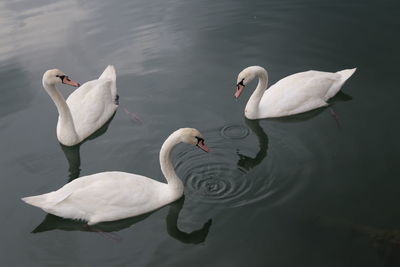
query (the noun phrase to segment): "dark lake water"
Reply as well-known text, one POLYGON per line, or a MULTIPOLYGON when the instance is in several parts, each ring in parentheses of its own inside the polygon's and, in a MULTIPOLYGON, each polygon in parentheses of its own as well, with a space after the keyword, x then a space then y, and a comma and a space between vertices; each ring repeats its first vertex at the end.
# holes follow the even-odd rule
MULTIPOLYGON (((315 0, 217 1, 142 0, 90 1, 17 1, 3 0, 0 4, 0 89, 0 160, 1 176, 0 199, 0 266, 317 266, 400 266, 400 226, 399 119, 400 5, 398 1, 315 0), (159 147, 170 133, 179 127, 195 127, 203 133, 210 150, 208 154, 182 144, 173 153, 174 164, 185 185, 185 198, 145 216, 98 225, 92 232, 81 223, 57 218, 22 202, 19 198, 55 190, 74 178, 98 172, 116 170, 137 173, 163 181, 158 161, 159 147), (249 121, 244 118, 243 111, 252 89, 246 90, 238 102, 233 96, 237 74, 250 64, 264 66, 269 72, 271 84, 292 73, 311 69, 331 71, 357 67, 357 71, 343 87, 344 92, 331 100, 331 106, 337 115, 338 123, 327 108, 287 118, 249 121), (58 143, 55 132, 58 114, 54 105, 42 87, 41 81, 44 70, 58 67, 80 83, 97 78, 109 63, 117 67, 120 107, 103 134, 76 147, 66 148, 58 143), (129 112, 137 114, 142 123, 132 120, 129 112)), ((74 89, 63 86, 62 91, 66 97, 74 89)))

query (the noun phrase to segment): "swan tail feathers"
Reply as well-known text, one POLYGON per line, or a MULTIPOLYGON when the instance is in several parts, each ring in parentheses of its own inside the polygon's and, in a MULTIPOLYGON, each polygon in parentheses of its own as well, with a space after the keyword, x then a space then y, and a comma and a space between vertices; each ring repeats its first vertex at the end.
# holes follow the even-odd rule
POLYGON ((99 79, 108 79, 114 81, 116 80, 116 71, 114 66, 112 65, 108 65, 101 75, 100 75, 99 79))
POLYGON ((113 81, 110 87, 112 96, 112 98, 117 104, 118 98, 118 97, 116 85, 116 71, 114 66, 112 65, 108 65, 99 78, 100 79, 105 79, 113 81))
POLYGON ((22 198, 22 200, 28 204, 41 208, 46 204, 47 200, 47 196, 45 196, 49 194, 42 194, 44 195, 33 196, 22 198))
POLYGON ((113 100, 117 102, 118 101, 117 86, 116 84, 117 76, 115 69, 113 65, 108 65, 107 67, 100 76, 98 80, 102 79, 111 80, 112 82, 110 86, 111 94, 113 100))
POLYGON ((340 81, 341 79, 342 83, 343 85, 346 81, 348 79, 353 75, 357 68, 352 68, 354 69, 346 69, 341 71, 335 72, 341 76, 340 81))
POLYGON ((22 198, 22 200, 28 204, 44 209, 48 208, 57 204, 68 198, 71 194, 71 192, 64 194, 56 194, 59 192, 52 192, 44 194, 41 195, 33 196, 22 198))

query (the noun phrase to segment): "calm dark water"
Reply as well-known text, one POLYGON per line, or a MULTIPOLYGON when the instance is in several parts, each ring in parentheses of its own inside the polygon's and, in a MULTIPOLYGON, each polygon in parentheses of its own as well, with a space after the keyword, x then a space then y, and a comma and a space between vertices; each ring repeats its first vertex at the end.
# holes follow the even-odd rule
MULTIPOLYGON (((0 196, 0 262, 2 266, 313 266, 396 266, 400 265, 399 158, 399 89, 398 76, 400 38, 398 34, 400 9, 399 1, 227 1, 128 1, 4 1, 0 2, 0 75, 2 96, 0 100, 1 179, 0 196), (158 149, 169 134, 179 127, 195 127, 202 131, 212 152, 207 154, 185 145, 179 146, 174 153, 176 169, 186 186, 184 199, 144 216, 99 225, 91 233, 83 224, 58 218, 21 202, 20 197, 44 193, 58 188, 74 177, 110 170, 133 172, 163 180, 158 161, 158 149), (237 73, 249 64, 267 67, 272 83, 294 72, 312 69, 331 71, 357 67, 357 72, 342 89, 346 94, 335 97, 331 102, 340 124, 335 121, 329 108, 283 119, 248 121, 243 118, 243 109, 252 90, 247 90, 239 101, 232 99, 237 73), (55 132, 57 113, 53 103, 40 84, 44 70, 58 67, 80 83, 96 78, 109 63, 117 67, 120 108, 103 134, 75 148, 60 147, 55 132), (137 114, 143 123, 133 122, 124 109, 137 114)), ((63 94, 68 95, 73 90, 63 86, 63 94)))

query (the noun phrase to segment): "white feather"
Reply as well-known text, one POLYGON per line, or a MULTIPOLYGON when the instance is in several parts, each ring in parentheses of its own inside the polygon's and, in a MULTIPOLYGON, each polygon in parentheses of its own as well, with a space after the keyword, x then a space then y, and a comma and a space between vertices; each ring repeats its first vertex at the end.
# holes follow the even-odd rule
POLYGON ((64 74, 58 70, 50 70, 45 73, 43 77, 43 86, 56 104, 59 114, 59 119, 57 125, 57 136, 60 143, 69 146, 76 145, 84 140, 104 125, 112 116, 115 112, 118 106, 116 102, 117 93, 115 68, 110 65, 105 70, 99 79, 86 82, 68 96, 66 102, 55 86, 58 80, 53 77, 64 74))
POLYGON ((170 155, 171 151, 175 145, 181 142, 195 144, 198 142, 196 138, 202 136, 196 129, 184 128, 176 131, 170 135, 164 143, 160 151, 160 163, 162 171, 168 183, 159 182, 147 177, 140 175, 122 172, 103 172, 78 178, 65 185, 56 191, 41 195, 22 198, 22 200, 29 204, 40 208, 49 213, 66 218, 86 220, 89 225, 104 221, 112 221, 138 215, 149 212, 168 204, 176 200, 182 196, 183 192, 183 184, 176 174, 170 159, 170 155))
POLYGON ((335 73, 318 71, 309 71, 293 74, 282 79, 267 89, 268 77, 266 70, 258 66, 253 66, 245 69, 238 75, 238 81, 244 80, 247 84, 256 76, 260 79, 257 87, 247 103, 245 110, 245 116, 250 119, 269 118, 286 116, 300 113, 324 106, 328 105, 327 100, 335 95, 340 89, 346 80, 354 73, 356 69, 343 70, 335 73))

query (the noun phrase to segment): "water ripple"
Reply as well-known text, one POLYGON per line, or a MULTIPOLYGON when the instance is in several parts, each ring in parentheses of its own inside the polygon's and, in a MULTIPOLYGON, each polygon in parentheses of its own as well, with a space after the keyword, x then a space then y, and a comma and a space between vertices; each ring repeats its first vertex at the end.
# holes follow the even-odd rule
POLYGON ((228 124, 230 125, 225 126, 221 129, 221 133, 222 137, 230 139, 242 139, 246 138, 249 134, 250 132, 248 128, 244 126, 240 125, 232 124, 228 124))
POLYGON ((230 207, 245 206, 266 199, 270 200, 269 204, 278 202, 292 196, 294 192, 305 183, 308 171, 300 157, 307 156, 306 150, 294 139, 277 139, 264 133, 260 134, 259 129, 253 125, 250 129, 243 125, 229 124, 227 126, 204 133, 207 144, 210 148, 210 154, 200 153, 194 149, 178 152, 175 168, 185 184, 185 195, 201 203, 214 204, 230 207), (259 151, 253 147, 258 143, 253 136, 244 142, 236 139, 245 139, 252 132, 259 140, 259 151), (242 153, 261 155, 265 158, 246 156, 242 153), (273 145, 265 145, 269 138, 273 145), (247 168, 243 168, 244 161, 248 161, 247 168), (251 165, 253 159, 256 164, 251 165), (268 138, 266 140, 259 138, 268 138))
MULTIPOLYGON (((259 190, 259 185, 256 178, 249 173, 244 172, 236 167, 236 163, 233 159, 230 163, 223 155, 220 153, 214 156, 212 161, 199 159, 182 161, 176 167, 183 171, 185 189, 191 197, 196 197, 203 203, 212 203, 227 204, 230 206, 240 206, 254 201, 260 197, 262 198, 266 196, 264 191, 259 190), (198 164, 193 164, 195 162, 198 164)), ((203 154, 199 157, 203 158, 203 154)), ((193 153, 192 157, 196 155, 193 153)))

